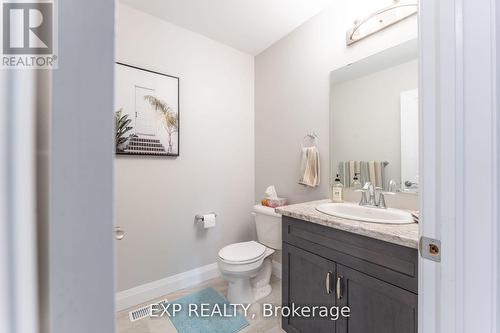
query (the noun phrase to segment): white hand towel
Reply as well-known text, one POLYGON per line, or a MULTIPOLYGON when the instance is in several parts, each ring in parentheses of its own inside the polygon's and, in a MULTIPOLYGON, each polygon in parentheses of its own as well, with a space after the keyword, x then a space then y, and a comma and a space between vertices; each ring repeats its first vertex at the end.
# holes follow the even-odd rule
POLYGON ((356 174, 355 161, 349 161, 349 170, 350 176, 349 183, 350 181, 349 185, 350 187, 350 183, 351 185, 356 174))
POLYGON ((320 166, 319 153, 316 147, 308 147, 302 148, 302 154, 301 163, 300 176, 299 183, 306 186, 315 187, 320 184, 320 166))
POLYGON ((358 179, 363 186, 366 182, 371 182, 374 186, 382 188, 385 183, 385 168, 389 163, 385 161, 345 161, 343 162, 339 162, 339 173, 342 181, 345 187, 351 187, 352 181, 357 172, 358 176, 358 179))
POLYGON ((376 180, 375 185, 377 187, 382 188, 383 183, 382 182, 382 163, 378 161, 376 161, 375 164, 375 176, 376 180))
POLYGON ((302 147, 301 152, 301 156, 300 173, 299 184, 302 184, 303 182, 304 177, 306 169, 307 163, 307 152, 308 148, 304 147, 302 147))
POLYGON ((375 165, 375 161, 370 161, 368 162, 369 174, 369 180, 375 187, 376 181, 376 176, 375 165))

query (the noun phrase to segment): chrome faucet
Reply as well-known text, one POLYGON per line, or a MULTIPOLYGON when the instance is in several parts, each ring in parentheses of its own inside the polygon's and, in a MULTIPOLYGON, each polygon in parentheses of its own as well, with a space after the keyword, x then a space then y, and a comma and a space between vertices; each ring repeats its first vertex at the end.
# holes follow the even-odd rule
POLYGON ((374 186, 371 182, 366 182, 361 191, 362 192, 361 199, 359 203, 360 206, 366 206, 379 208, 383 209, 387 208, 385 201, 385 198, 383 193, 379 193, 379 197, 377 202, 376 197, 376 190, 374 186), (368 199, 367 197, 368 194, 368 199))

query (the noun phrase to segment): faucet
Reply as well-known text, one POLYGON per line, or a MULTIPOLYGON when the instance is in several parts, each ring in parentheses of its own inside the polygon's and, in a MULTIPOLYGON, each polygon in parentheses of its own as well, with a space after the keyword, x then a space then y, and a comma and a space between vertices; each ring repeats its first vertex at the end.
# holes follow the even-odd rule
POLYGON ((374 186, 371 182, 366 182, 361 191, 362 192, 361 199, 359 203, 360 206, 366 206, 379 208, 384 209, 388 208, 387 207, 385 202, 385 198, 383 193, 379 193, 379 197, 377 202, 376 197, 376 190, 374 186), (367 195, 368 193, 368 197, 367 199, 367 195))

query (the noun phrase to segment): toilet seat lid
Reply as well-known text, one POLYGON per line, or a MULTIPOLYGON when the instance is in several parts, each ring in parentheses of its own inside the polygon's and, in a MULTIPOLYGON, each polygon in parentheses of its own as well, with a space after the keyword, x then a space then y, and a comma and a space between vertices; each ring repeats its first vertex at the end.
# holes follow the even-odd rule
POLYGON ((265 246, 257 242, 253 241, 243 242, 231 244, 222 248, 219 252, 219 257, 223 260, 228 262, 241 263, 246 263, 258 260, 263 256, 266 250, 265 246))

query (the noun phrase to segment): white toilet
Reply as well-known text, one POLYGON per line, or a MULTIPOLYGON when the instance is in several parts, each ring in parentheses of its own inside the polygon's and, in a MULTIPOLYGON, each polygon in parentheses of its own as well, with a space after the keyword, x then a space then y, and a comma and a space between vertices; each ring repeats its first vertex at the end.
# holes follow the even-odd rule
POLYGON ((244 242, 231 244, 223 248, 219 252, 218 265, 222 275, 229 283, 227 299, 233 304, 248 304, 258 300, 270 294, 272 289, 270 283, 272 268, 271 255, 277 250, 281 250, 282 246, 281 221, 281 215, 275 213, 273 208, 257 205, 253 209, 253 214, 255 218, 258 242, 254 241, 244 242))

